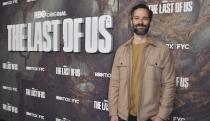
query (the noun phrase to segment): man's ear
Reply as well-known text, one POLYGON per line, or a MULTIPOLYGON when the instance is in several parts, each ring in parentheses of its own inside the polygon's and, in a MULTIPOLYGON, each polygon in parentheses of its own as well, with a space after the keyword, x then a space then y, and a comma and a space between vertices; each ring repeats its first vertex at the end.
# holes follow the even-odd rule
POLYGON ((130 26, 133 27, 133 22, 131 17, 130 22, 130 26))

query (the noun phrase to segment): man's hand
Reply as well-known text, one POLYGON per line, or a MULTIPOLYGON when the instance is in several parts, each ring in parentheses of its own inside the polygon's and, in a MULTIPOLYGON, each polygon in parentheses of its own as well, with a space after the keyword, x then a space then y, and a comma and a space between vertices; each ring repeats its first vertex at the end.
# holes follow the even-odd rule
POLYGON ((119 121, 118 116, 111 116, 111 120, 109 121, 119 121))
POLYGON ((164 120, 157 116, 154 116, 150 119, 153 121, 164 121, 164 120))

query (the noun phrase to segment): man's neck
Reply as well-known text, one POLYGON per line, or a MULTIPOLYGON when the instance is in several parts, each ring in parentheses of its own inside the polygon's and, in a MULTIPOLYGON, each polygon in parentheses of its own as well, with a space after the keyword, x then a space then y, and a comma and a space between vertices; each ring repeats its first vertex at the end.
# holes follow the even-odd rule
POLYGON ((147 34, 143 35, 138 35, 134 34, 134 37, 133 44, 142 44, 146 42, 147 41, 146 37, 147 39, 147 34))

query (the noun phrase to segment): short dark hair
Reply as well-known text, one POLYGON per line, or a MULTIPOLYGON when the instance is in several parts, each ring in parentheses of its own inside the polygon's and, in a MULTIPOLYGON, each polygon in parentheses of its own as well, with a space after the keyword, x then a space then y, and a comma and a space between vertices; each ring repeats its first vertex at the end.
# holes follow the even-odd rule
POLYGON ((151 22, 153 15, 152 9, 151 11, 148 6, 145 4, 141 3, 139 4, 138 4, 132 7, 131 12, 130 10, 130 15, 132 19, 133 17, 134 11, 137 9, 142 8, 147 10, 149 14, 149 18, 151 22))

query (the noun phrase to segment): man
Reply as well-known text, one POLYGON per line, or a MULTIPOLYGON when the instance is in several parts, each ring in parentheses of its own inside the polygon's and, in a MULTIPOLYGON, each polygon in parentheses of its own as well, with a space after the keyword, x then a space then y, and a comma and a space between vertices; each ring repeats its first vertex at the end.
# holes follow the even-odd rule
POLYGON ((133 29, 133 37, 125 43, 119 47, 116 53, 112 69, 112 75, 109 86, 109 93, 108 97, 109 103, 109 113, 111 117, 111 121, 165 121, 168 117, 172 110, 174 97, 175 93, 175 71, 172 56, 168 47, 163 43, 159 41, 154 37, 148 34, 149 29, 153 14, 151 10, 146 5, 142 4, 138 4, 131 9, 131 25, 133 29))

